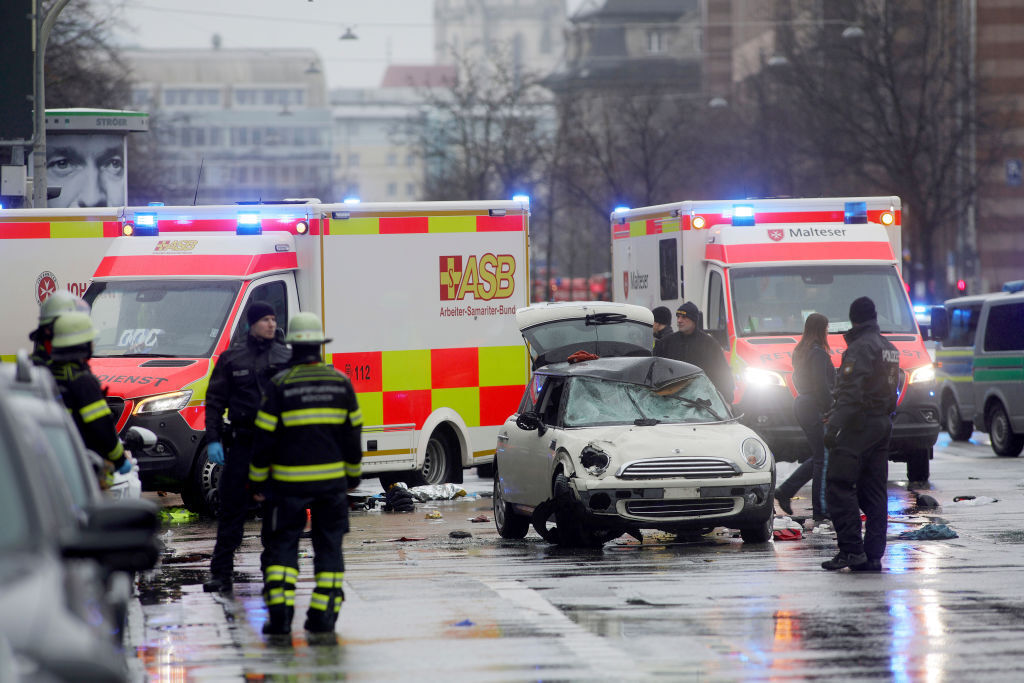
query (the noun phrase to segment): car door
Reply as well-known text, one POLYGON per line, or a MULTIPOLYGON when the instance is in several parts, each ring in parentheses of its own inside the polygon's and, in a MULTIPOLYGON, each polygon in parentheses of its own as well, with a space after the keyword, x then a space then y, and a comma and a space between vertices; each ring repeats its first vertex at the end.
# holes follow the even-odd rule
POLYGON ((499 431, 499 444, 498 471, 506 500, 532 507, 549 498, 551 493, 551 469, 554 452, 553 445, 556 441, 559 427, 559 415, 565 387, 565 378, 537 373, 531 380, 523 399, 520 412, 510 417, 499 431), (528 411, 540 416, 544 428, 524 429, 517 424, 517 417, 528 411))
POLYGON ((528 480, 530 473, 527 463, 529 448, 537 434, 518 428, 517 419, 521 414, 534 411, 547 376, 541 373, 534 373, 526 387, 518 411, 509 417, 498 431, 496 457, 498 482, 503 488, 503 496, 507 502, 529 505, 534 505, 527 496, 528 480))

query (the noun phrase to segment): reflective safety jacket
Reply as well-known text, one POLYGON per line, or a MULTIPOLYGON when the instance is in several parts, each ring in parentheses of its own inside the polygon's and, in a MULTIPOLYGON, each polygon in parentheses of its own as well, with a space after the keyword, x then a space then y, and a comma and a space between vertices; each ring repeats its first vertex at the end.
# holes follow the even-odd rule
POLYGON ((353 387, 345 375, 319 361, 296 365, 274 376, 255 420, 257 437, 249 475, 250 481, 260 487, 269 480, 274 489, 285 495, 308 495, 351 488, 358 484, 361 474, 361 436, 362 416, 353 387))
POLYGON ((86 446, 102 456, 113 464, 115 469, 121 468, 125 458, 123 446, 117 434, 115 421, 100 384, 84 360, 59 361, 53 360, 49 366, 59 388, 66 407, 71 414, 86 446))
POLYGON ((872 417, 890 416, 895 410, 898 398, 899 366, 899 352, 893 344, 883 337, 877 324, 872 321, 855 326, 843 335, 848 345, 843 355, 837 378, 834 407, 829 417, 830 428, 841 429, 848 427, 858 430, 863 416, 872 417))

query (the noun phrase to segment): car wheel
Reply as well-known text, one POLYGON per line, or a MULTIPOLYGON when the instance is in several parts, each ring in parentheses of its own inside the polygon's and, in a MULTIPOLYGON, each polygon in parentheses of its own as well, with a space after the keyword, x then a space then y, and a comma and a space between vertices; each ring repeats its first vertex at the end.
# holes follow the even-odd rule
POLYGON ((766 520, 757 526, 753 527, 740 529, 740 536, 744 543, 758 544, 767 542, 772 539, 774 530, 773 525, 774 514, 769 514, 766 520))
POLYGON ((203 515, 215 517, 219 516, 219 499, 218 486, 222 468, 208 461, 205 445, 197 457, 193 470, 182 494, 183 504, 191 511, 203 515))
POLYGON ((906 459, 907 473, 908 480, 914 482, 927 482, 930 476, 930 461, 932 454, 932 448, 913 450, 907 453, 906 459))
POLYGON ((969 440, 973 432, 973 422, 969 420, 963 420, 955 399, 949 398, 946 403, 944 413, 946 429, 951 439, 955 441, 964 441, 969 440))
POLYGON ((1014 433, 1006 410, 1001 403, 995 403, 988 413, 989 433, 993 451, 998 455, 1004 457, 1017 457, 1024 448, 1024 435, 1014 433))
POLYGON ((489 463, 485 464, 477 465, 476 470, 477 476, 481 478, 491 478, 495 476, 495 467, 494 463, 489 463))
POLYGON ((432 485, 447 483, 451 476, 451 452, 448 439, 442 434, 436 431, 431 436, 426 448, 423 467, 419 474, 422 479, 421 484, 432 485))
POLYGON ((559 540, 559 544, 568 547, 582 547, 593 548, 602 546, 610 537, 608 532, 604 530, 591 530, 586 527, 580 504, 576 499, 572 492, 568 477, 561 473, 556 476, 553 488, 553 498, 555 505, 555 517, 559 540))
POLYGON ((522 539, 527 535, 530 525, 530 518, 515 513, 511 505, 504 500, 499 477, 495 476, 493 487, 493 514, 496 527, 500 537, 507 539, 522 539))

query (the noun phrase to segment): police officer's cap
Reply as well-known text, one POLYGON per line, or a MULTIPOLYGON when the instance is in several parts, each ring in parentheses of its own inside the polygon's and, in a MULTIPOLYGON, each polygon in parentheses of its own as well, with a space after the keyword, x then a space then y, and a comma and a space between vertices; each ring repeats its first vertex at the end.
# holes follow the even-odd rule
POLYGON ((95 336, 95 330, 88 314, 78 311, 73 311, 59 315, 54 323, 54 332, 52 343, 54 349, 68 348, 85 344, 94 340, 95 336))
POLYGON ((293 344, 302 344, 313 345, 327 343, 333 340, 325 337, 320 319, 316 314, 308 312, 299 312, 289 320, 286 342, 293 344))
POLYGON ((57 290, 40 303, 38 322, 41 325, 49 324, 62 314, 77 311, 88 313, 90 308, 84 300, 67 290, 57 290))

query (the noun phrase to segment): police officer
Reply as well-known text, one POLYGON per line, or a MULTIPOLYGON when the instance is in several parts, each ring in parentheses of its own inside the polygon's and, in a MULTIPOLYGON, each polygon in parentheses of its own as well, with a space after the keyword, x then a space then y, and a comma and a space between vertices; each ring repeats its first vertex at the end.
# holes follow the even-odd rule
POLYGON ((212 372, 206 395, 206 413, 207 456, 210 462, 223 466, 218 485, 220 508, 216 541, 210 564, 211 579, 202 586, 206 592, 231 592, 234 554, 241 543, 249 501, 247 482, 255 433, 253 425, 263 393, 269 386, 271 376, 289 362, 290 350, 279 337, 275 312, 271 304, 257 301, 250 304, 246 312, 249 331, 243 338, 238 339, 221 355, 212 372), (226 408, 229 425, 223 422, 226 408))
POLYGON ((734 383, 731 371, 725 359, 722 348, 714 338, 699 328, 701 314, 694 303, 687 301, 677 308, 676 317, 678 330, 656 341, 654 346, 653 355, 682 361, 698 366, 704 371, 727 402, 732 403, 734 391, 734 383))
POLYGON ((38 319, 38 327, 29 334, 29 338, 33 343, 32 362, 38 366, 47 366, 51 359, 54 322, 60 314, 76 311, 88 312, 88 305, 79 297, 66 290, 57 290, 41 302, 38 319))
POLYGON ((132 462, 127 457, 117 433, 115 419, 106 402, 105 395, 98 380, 91 371, 87 362, 92 355, 92 342, 96 336, 89 314, 77 311, 60 314, 52 324, 52 357, 49 366, 59 388, 62 398, 82 437, 86 447, 103 456, 117 473, 126 474, 131 470, 132 462))
POLYGON ((255 421, 259 432, 249 476, 251 489, 257 500, 265 499, 264 549, 261 559, 264 575, 263 596, 269 612, 262 632, 279 636, 290 633, 294 609, 294 596, 298 570, 298 542, 306 521, 306 509, 310 510, 315 582, 304 628, 311 633, 332 633, 344 596, 342 589, 343 574, 342 537, 349 530, 346 491, 357 487, 361 474, 361 414, 353 387, 345 376, 322 362, 319 345, 326 343, 319 318, 311 313, 299 313, 290 320, 287 340, 293 347, 292 367, 274 376, 255 421))
POLYGON ((829 418, 824 442, 830 450, 826 475, 826 502, 837 536, 838 552, 835 557, 822 563, 824 569, 835 571, 848 567, 856 571, 880 571, 886 543, 888 450, 892 429, 891 415, 896 408, 900 352, 880 334, 874 302, 866 296, 852 302, 848 313, 852 328, 844 335, 847 345, 838 374, 834 404, 829 418), (866 517, 863 539, 861 532, 860 510, 866 517))

